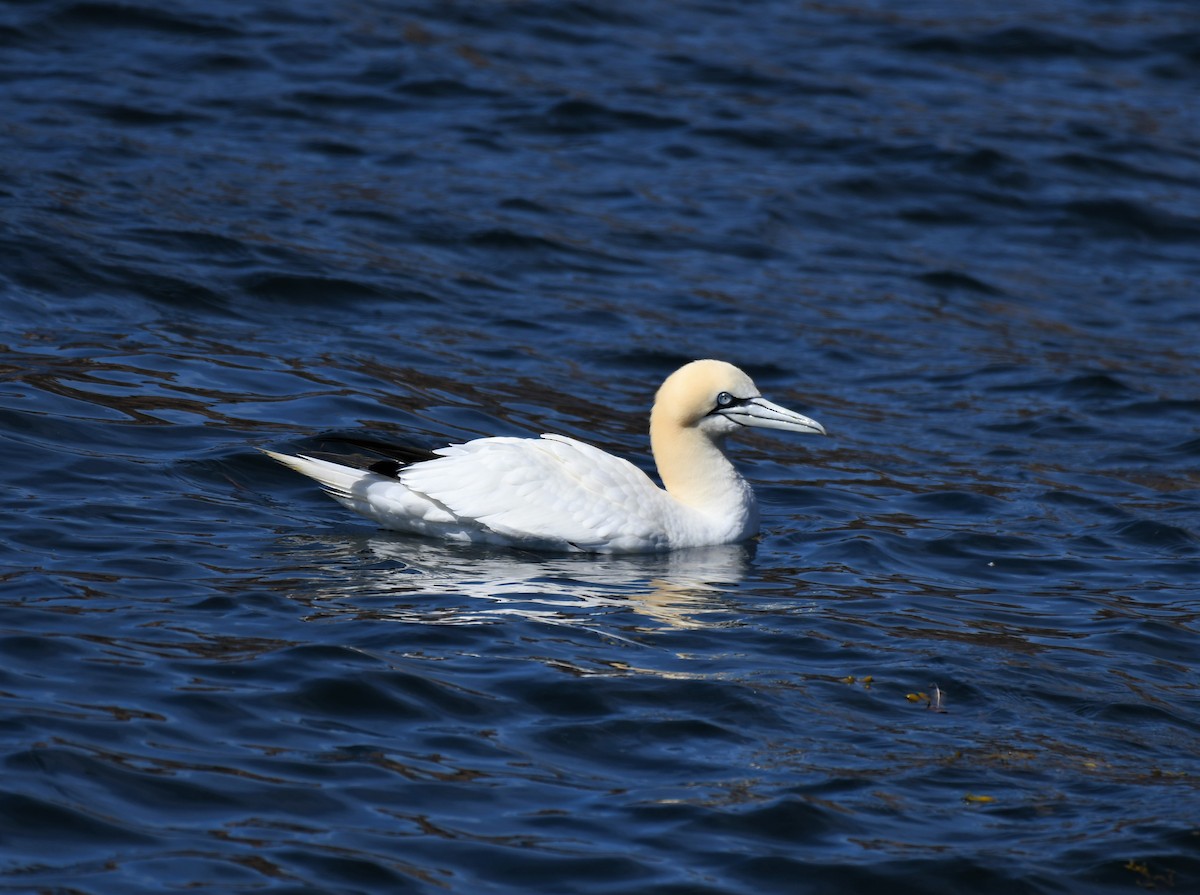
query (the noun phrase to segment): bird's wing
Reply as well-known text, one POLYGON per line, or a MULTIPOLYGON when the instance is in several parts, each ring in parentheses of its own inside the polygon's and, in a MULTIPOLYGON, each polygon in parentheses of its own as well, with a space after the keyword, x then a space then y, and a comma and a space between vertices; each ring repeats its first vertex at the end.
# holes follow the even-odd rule
POLYGON ((665 493, 634 465, 589 445, 563 436, 544 435, 541 439, 494 437, 438 449, 439 458, 403 468, 397 476, 406 487, 444 506, 460 519, 473 520, 506 537, 556 541, 582 549, 599 549, 616 544, 641 546, 634 549, 660 549, 667 546, 663 517, 665 493))

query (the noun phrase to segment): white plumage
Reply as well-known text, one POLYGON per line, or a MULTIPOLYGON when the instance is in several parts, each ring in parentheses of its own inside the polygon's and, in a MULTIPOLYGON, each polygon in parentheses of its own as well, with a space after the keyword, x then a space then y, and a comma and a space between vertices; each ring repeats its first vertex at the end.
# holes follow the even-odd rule
POLYGON ((747 374, 721 360, 694 361, 672 374, 660 388, 651 417, 651 446, 666 491, 632 464, 573 438, 549 434, 536 438, 484 438, 435 450, 436 458, 397 467, 394 476, 305 456, 289 456, 267 451, 276 460, 320 482, 336 501, 390 529, 459 541, 518 546, 530 549, 606 553, 638 553, 737 542, 757 533, 758 513, 752 490, 725 456, 725 438, 745 425, 825 434, 819 423, 763 399, 747 374))

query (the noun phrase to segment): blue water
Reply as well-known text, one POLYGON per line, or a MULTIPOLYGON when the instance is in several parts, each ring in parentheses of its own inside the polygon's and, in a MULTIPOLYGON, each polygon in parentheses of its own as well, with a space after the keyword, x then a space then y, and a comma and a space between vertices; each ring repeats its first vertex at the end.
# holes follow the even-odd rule
POLYGON ((637 3, 45 2, 0 5, 0 540, 0 890, 65 893, 700 893, 1114 893, 1200 890, 1200 114, 1200 11, 1187 2, 637 3), (657 384, 681 362, 711 355, 745 366, 770 398, 821 420, 830 439, 755 434, 736 451, 763 504, 764 534, 756 544, 639 558, 564 557, 450 547, 375 530, 256 449, 316 450, 339 434, 391 438, 427 447, 488 434, 568 433, 649 466, 645 418, 657 384))

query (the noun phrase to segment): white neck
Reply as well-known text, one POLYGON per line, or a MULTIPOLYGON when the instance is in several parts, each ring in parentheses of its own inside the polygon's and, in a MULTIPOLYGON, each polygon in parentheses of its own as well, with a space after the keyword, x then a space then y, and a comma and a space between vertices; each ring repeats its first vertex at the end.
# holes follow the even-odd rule
POLYGON ((657 415, 651 415, 651 446, 660 476, 667 491, 675 500, 710 519, 714 528, 729 529, 738 537, 747 537, 757 532, 758 513, 753 491, 726 456, 722 439, 718 442, 695 426, 683 426, 657 415))

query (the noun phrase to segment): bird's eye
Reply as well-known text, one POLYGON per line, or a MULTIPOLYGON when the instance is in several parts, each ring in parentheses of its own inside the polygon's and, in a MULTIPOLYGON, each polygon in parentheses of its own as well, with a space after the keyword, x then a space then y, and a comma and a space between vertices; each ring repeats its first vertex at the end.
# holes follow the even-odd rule
POLYGON ((717 403, 718 407, 727 407, 733 404, 735 400, 731 394, 727 392, 721 392, 717 397, 717 403))

